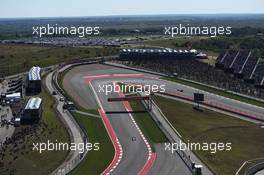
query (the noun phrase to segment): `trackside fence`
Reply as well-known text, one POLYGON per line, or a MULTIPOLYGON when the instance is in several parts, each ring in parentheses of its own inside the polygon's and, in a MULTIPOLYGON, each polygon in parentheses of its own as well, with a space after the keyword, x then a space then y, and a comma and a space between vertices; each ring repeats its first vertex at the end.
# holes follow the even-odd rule
MULTIPOLYGON (((152 110, 149 111, 150 115, 157 125, 165 135, 171 144, 172 143, 176 143, 179 141, 175 139, 174 138, 168 130, 164 127, 160 121, 160 120, 157 116, 153 111, 153 108, 156 108, 160 115, 166 120, 166 116, 162 113, 157 105, 152 100, 152 110)), ((178 154, 183 161, 190 170, 191 171, 193 175, 200 175, 201 171, 196 168, 195 167, 195 163, 191 160, 190 156, 187 155, 184 151, 177 149, 175 149, 177 154, 178 154)), ((143 105, 147 108, 149 104, 149 102, 147 101, 143 101, 143 105)))

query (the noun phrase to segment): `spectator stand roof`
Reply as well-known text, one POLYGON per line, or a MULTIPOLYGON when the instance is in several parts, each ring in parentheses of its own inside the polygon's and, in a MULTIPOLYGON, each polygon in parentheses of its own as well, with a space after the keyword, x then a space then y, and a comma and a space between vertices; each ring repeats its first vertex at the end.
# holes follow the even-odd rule
POLYGON ((34 81, 41 80, 40 72, 41 68, 39 67, 32 67, 29 72, 28 75, 29 82, 30 81, 34 81))
POLYGON ((139 49, 129 48, 131 49, 122 49, 121 52, 124 53, 191 53, 196 54, 198 51, 194 49, 175 49, 167 48, 161 49, 155 48, 139 49))
POLYGON ((8 94, 6 94, 6 98, 11 98, 9 99, 14 98, 21 98, 21 93, 19 91, 18 93, 8 94))
POLYGON ((41 105, 42 99, 38 97, 33 97, 29 99, 29 102, 28 100, 26 107, 25 105, 25 110, 28 110, 39 109, 41 105))

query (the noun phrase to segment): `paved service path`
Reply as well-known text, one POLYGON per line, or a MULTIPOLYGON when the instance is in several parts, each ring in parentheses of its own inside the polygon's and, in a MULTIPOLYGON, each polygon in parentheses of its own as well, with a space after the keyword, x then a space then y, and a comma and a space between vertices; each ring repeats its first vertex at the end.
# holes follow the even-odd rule
MULTIPOLYGON (((71 137, 71 142, 76 144, 77 145, 80 143, 84 143, 84 141, 80 133, 81 130, 80 129, 78 125, 69 112, 67 112, 63 110, 63 106, 64 102, 62 102, 58 99, 62 96, 60 94, 52 96, 56 99, 57 105, 56 107, 61 116, 62 119, 66 125, 67 130, 68 130, 71 137)), ((54 174, 62 175, 65 174, 77 165, 76 163, 72 163, 80 159, 80 157, 79 150, 76 150, 70 153, 70 158, 58 167, 53 173, 54 174)), ((58 91, 53 87, 52 80, 52 74, 54 73, 51 73, 47 75, 46 80, 46 86, 50 94, 52 94, 53 91, 58 91)))

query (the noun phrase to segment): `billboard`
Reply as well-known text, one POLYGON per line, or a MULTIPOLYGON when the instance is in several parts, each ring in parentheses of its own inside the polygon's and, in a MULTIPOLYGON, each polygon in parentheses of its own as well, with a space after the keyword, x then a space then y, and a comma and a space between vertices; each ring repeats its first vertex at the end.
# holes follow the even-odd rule
POLYGON ((196 102, 200 102, 204 101, 204 94, 200 93, 194 93, 194 101, 196 102))

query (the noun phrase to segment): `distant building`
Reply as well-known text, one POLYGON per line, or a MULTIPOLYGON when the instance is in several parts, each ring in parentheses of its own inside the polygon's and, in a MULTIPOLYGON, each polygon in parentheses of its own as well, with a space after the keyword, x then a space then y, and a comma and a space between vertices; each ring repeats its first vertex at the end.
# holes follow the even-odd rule
POLYGON ((40 67, 32 67, 28 73, 27 78, 26 89, 26 93, 29 94, 37 94, 41 92, 41 77, 40 73, 41 69, 40 67))
POLYGON ((42 99, 38 97, 33 97, 29 99, 24 109, 21 120, 25 122, 31 122, 36 121, 40 119, 42 115, 42 99))

